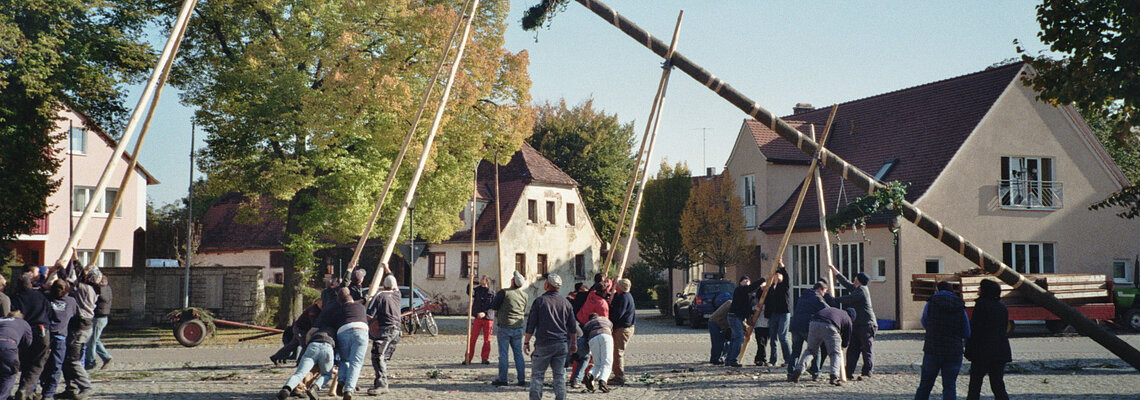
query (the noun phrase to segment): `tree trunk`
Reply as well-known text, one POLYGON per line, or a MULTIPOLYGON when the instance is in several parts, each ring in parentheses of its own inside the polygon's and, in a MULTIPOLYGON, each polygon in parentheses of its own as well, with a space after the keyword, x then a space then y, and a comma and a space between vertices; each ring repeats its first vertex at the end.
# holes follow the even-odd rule
POLYGON ((313 194, 314 189, 303 189, 294 195, 288 204, 286 223, 282 244, 285 249, 284 271, 284 281, 279 304, 277 326, 283 329, 291 325, 293 321, 300 316, 305 306, 303 302, 303 289, 305 285, 305 274, 303 270, 308 263, 295 259, 293 252, 289 251, 292 238, 302 235, 304 231, 300 223, 300 217, 309 211, 310 207, 305 198, 313 194))

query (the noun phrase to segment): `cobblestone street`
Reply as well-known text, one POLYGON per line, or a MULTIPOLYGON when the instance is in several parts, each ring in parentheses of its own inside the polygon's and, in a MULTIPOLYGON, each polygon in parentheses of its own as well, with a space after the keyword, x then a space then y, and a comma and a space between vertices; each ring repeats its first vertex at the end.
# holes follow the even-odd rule
MULTIPOLYGON (((615 388, 610 394, 571 393, 569 398, 676 399, 751 399, 769 396, 794 399, 889 399, 910 398, 917 385, 922 343, 921 332, 905 331, 880 332, 875 342, 876 374, 872 381, 851 382, 837 389, 822 382, 786 383, 782 368, 747 367, 735 369, 705 365, 708 355, 707 331, 673 326, 671 319, 661 318, 656 311, 641 310, 636 333, 627 352, 627 386, 615 388)), ((277 342, 266 340, 247 344, 205 345, 192 349, 180 347, 111 348, 115 358, 109 369, 93 373, 97 399, 271 399, 294 368, 272 366, 267 361, 277 342)), ((1012 397, 1021 399, 1140 399, 1140 374, 1089 339, 1073 335, 1016 337, 1011 340, 1015 359, 1005 378, 1012 397)), ((444 334, 433 338, 421 334, 403 338, 389 367, 397 373, 389 397, 424 399, 458 399, 525 398, 525 388, 515 387, 499 388, 489 385, 496 373, 497 351, 493 344, 491 365, 462 366, 462 318, 439 318, 444 334)), ((968 363, 958 381, 958 396, 965 398, 968 363)), ((371 366, 366 366, 361 378, 362 385, 372 382, 371 366)), ((1140 346, 1140 335, 1128 334, 1121 336, 1134 346, 1140 346)), ((938 383, 931 398, 937 398, 942 389, 938 383)), ((746 360, 750 361, 755 347, 750 346, 746 360)), ((984 386, 983 399, 990 393, 984 386)))

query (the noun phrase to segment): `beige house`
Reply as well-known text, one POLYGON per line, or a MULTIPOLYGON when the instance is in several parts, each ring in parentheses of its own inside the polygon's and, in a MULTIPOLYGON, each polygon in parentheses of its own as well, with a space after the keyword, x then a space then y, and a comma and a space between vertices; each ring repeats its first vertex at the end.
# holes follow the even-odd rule
MULTIPOLYGON (((908 182, 907 200, 1020 272, 1103 273, 1123 284, 1131 282, 1132 263, 1140 251, 1140 221, 1120 219, 1110 210, 1090 211, 1087 206, 1130 184, 1072 106, 1055 107, 1035 99, 1035 92, 1021 83, 1022 74, 1032 73, 1031 67, 1017 63, 840 104, 827 148, 881 181, 908 182)), ((794 288, 806 289, 820 276, 822 239, 814 187, 808 194, 785 254, 773 254, 790 219, 796 191, 808 168, 809 159, 762 124, 746 119, 726 165, 744 202, 748 236, 760 244, 765 271, 776 256, 788 266, 794 288)), ((951 273, 974 268, 973 264, 908 222, 888 214, 870 216, 865 229, 830 236, 834 264, 849 275, 864 271, 874 278, 870 286, 878 318, 901 321, 904 328, 918 327, 923 304, 910 300, 910 275, 917 273, 951 273)), ((865 193, 825 169, 822 183, 827 212, 865 193)), ((830 109, 802 105, 783 119, 807 134, 813 124, 820 135, 830 109)), ((759 260, 729 273, 761 274, 759 260)))
MULTIPOLYGON (((52 150, 61 165, 51 179, 60 181, 60 187, 48 197, 48 215, 39 221, 37 227, 31 232, 19 235, 11 246, 19 263, 37 265, 53 264, 60 255, 70 236, 72 228, 93 196, 99 179, 113 153, 116 142, 87 116, 68 107, 59 110, 55 127, 49 134, 65 135, 52 150)), ((94 258, 97 266, 104 267, 131 267, 135 258, 135 238, 144 234, 146 225, 146 201, 147 185, 158 184, 157 180, 139 165, 132 171, 124 170, 130 156, 124 152, 121 162, 112 177, 86 230, 78 242, 77 251, 81 261, 85 263, 94 258), (109 217, 114 219, 101 253, 97 255, 93 252, 104 223, 109 217), (117 187, 126 173, 135 174, 127 188, 117 187), (123 196, 123 201, 118 210, 109 210, 117 196, 123 196)))

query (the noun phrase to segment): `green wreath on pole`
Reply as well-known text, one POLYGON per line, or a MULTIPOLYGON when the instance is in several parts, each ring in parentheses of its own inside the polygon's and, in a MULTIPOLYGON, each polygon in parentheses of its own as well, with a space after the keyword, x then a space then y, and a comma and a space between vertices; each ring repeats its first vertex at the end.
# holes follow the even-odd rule
POLYGON ((857 198, 840 207, 835 213, 826 216, 826 224, 829 232, 837 234, 851 228, 865 228, 867 219, 874 214, 888 210, 898 212, 899 207, 905 200, 907 184, 901 182, 893 181, 885 184, 886 190, 877 190, 872 194, 857 198))

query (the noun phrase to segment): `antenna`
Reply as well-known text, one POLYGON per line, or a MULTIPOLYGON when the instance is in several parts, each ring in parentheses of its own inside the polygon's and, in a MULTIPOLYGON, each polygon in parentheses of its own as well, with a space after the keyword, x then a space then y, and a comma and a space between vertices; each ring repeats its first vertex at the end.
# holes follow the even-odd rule
POLYGON ((701 165, 700 169, 707 167, 706 156, 707 131, 712 128, 703 127, 701 128, 694 128, 693 130, 702 130, 702 152, 701 165))

